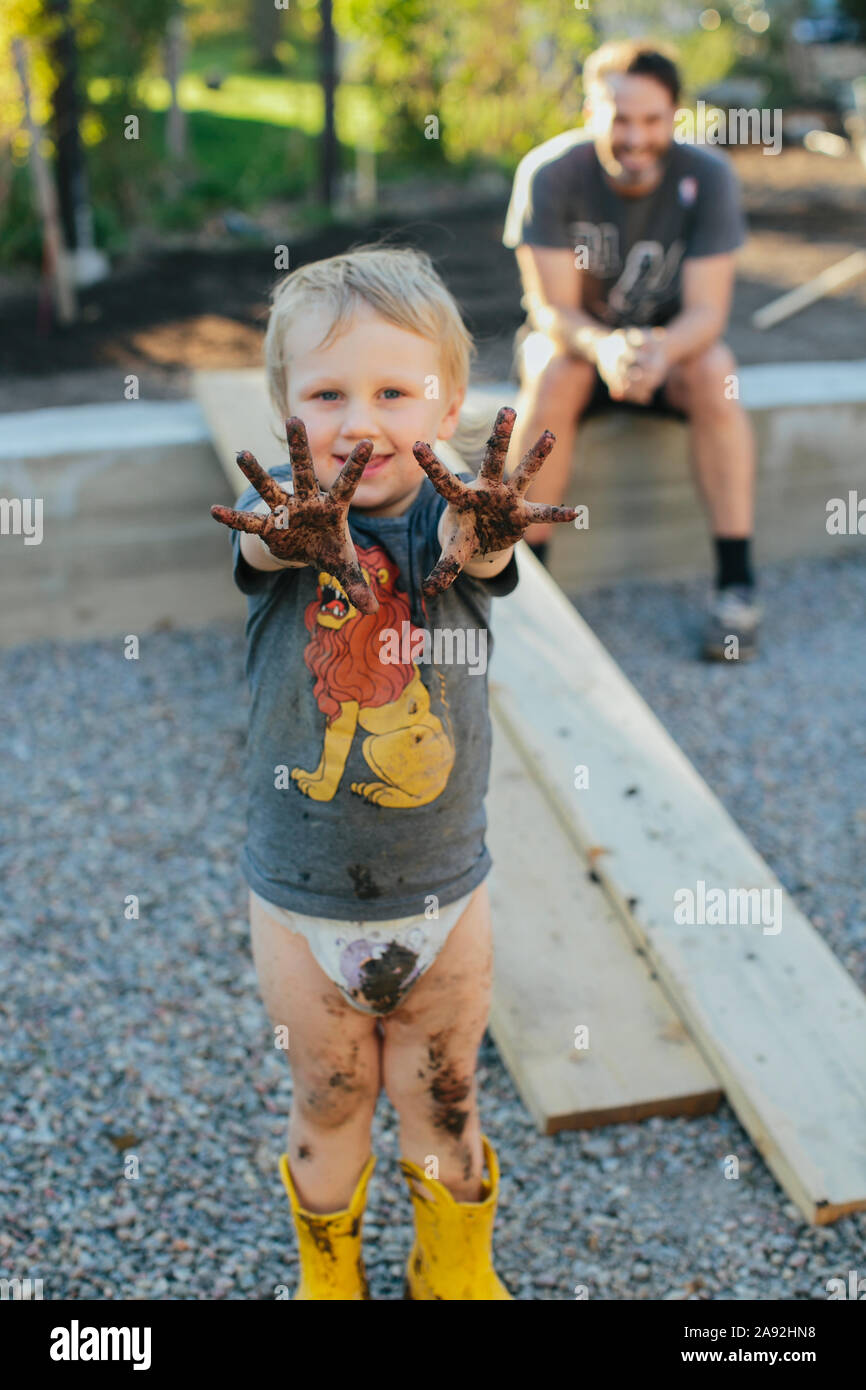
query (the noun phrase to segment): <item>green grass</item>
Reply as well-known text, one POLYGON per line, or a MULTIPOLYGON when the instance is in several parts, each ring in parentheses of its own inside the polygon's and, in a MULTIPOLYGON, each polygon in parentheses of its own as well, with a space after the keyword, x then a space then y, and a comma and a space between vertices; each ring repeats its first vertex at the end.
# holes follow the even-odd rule
MULTIPOLYGON (((177 94, 182 108, 188 113, 207 112, 213 115, 298 129, 312 136, 320 133, 324 122, 324 102, 318 79, 315 45, 281 40, 276 50, 285 67, 285 73, 261 72, 254 67, 254 50, 246 35, 240 32, 210 36, 197 41, 187 52, 177 94), (223 80, 218 90, 207 87, 207 77, 218 74, 223 80)), ((382 151, 384 144, 374 91, 365 85, 342 83, 337 92, 336 117, 338 140, 351 148, 361 144, 382 151)), ((140 106, 154 112, 167 110, 171 96, 168 84, 161 75, 142 75, 135 87, 140 106)), ((98 105, 109 96, 113 80, 105 76, 90 81, 87 91, 91 101, 98 105)))
MULTIPOLYGON (((269 125, 275 129, 295 129, 313 137, 321 132, 324 122, 324 104, 321 90, 315 82, 292 81, 266 74, 236 74, 229 76, 218 90, 210 90, 201 74, 185 73, 177 87, 180 106, 190 116, 205 113, 218 118, 269 125)), ((361 145, 384 150, 384 139, 373 93, 367 86, 343 84, 338 90, 336 101, 337 140, 351 148, 361 145)), ((142 114, 166 112, 170 103, 170 87, 163 77, 148 76, 140 78, 136 86, 137 108, 142 114)), ((112 80, 103 77, 90 81, 87 97, 98 110, 112 95, 112 80)))
MULTIPOLYGON (((167 229, 193 228, 212 212, 230 207, 254 216, 257 209, 269 199, 304 201, 317 184, 317 150, 315 137, 301 130, 252 119, 220 116, 207 111, 192 111, 188 117, 187 166, 183 173, 181 193, 171 197, 152 197, 147 211, 154 225, 167 229)), ((163 155, 165 114, 156 110, 147 121, 147 148, 141 151, 153 181, 160 182, 165 168, 163 155)))
POLYGON ((199 171, 189 190, 192 194, 215 204, 232 206, 249 210, 271 197, 297 198, 305 194, 314 182, 316 174, 315 138, 301 129, 287 130, 284 126, 250 119, 219 116, 207 111, 190 113, 188 128, 188 149, 193 165, 199 171))
MULTIPOLYGON (((184 63, 185 73, 208 75, 213 72, 223 75, 257 75, 254 60, 254 47, 244 32, 234 32, 198 38, 188 51, 184 63)), ((287 78, 298 81, 316 81, 318 72, 318 57, 315 44, 311 40, 283 39, 276 46, 276 55, 282 64, 287 78)))

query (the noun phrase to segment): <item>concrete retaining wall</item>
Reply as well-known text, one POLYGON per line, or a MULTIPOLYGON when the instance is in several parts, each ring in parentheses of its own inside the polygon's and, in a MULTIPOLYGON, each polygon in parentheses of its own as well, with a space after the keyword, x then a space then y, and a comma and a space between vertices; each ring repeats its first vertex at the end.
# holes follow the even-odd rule
MULTIPOLYGON (((669 578, 708 574, 713 556, 707 523, 695 489, 689 463, 687 425, 661 415, 635 419, 630 411, 612 411, 590 419, 579 433, 567 503, 589 506, 589 531, 560 526, 555 533, 550 555, 550 571, 567 592, 628 577, 669 578)), ((741 368, 740 395, 750 414, 758 440, 756 558, 759 563, 805 556, 836 555, 865 538, 827 533, 827 500, 857 490, 866 498, 866 362, 741 368)), ((474 414, 487 406, 491 418, 500 405, 516 403, 516 390, 512 382, 472 389, 467 404, 474 414)))
POLYGON ((198 408, 191 403, 130 403, 0 415, 0 497, 42 499, 42 543, 28 545, 22 535, 0 535, 0 644, 7 646, 46 638, 77 639, 92 636, 139 634, 158 626, 196 626, 221 617, 243 617, 246 605, 232 582, 227 534, 209 515, 210 504, 233 502, 198 408))
MULTIPOLYGON (((0 642, 7 644, 32 640, 142 631, 157 624, 189 625, 244 613, 243 599, 232 585, 225 532, 209 517, 210 504, 234 500, 198 403, 188 401, 76 407, 0 415, 0 498, 42 498, 44 538, 40 545, 27 545, 21 535, 0 535, 0 642)), ((710 573, 711 545, 688 465, 688 428, 670 419, 651 417, 636 422, 627 412, 612 412, 590 420, 580 433, 568 501, 589 506, 589 531, 558 527, 551 551, 551 573, 568 592, 629 577, 663 578, 710 573)), ((827 533, 827 500, 855 491, 866 498, 866 362, 743 368, 740 391, 756 426, 760 454, 756 556, 759 563, 810 555, 839 555, 864 537, 827 533)), ((515 386, 504 382, 472 389, 468 409, 492 417, 500 405, 514 402, 515 386)))

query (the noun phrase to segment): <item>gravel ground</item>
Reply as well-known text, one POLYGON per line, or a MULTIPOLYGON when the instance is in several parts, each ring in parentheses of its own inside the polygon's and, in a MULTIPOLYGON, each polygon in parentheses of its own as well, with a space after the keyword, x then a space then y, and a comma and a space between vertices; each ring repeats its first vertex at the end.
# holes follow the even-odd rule
MULTIPOLYGON (((256 987, 237 860, 244 810, 240 788, 247 701, 240 625, 220 625, 198 632, 162 631, 143 638, 140 661, 125 661, 120 642, 44 643, 6 650, 0 672, 4 725, 0 745, 0 814, 11 833, 0 847, 2 954, 0 1004, 5 1079, 0 1104, 0 1276, 43 1279, 45 1299, 267 1299, 297 1281, 294 1240, 277 1167, 291 1091, 290 1072, 274 1049, 256 987), (124 899, 139 896, 140 918, 125 920, 124 899)), ((580 607, 859 982, 864 983, 863 888, 854 868, 866 835, 862 711, 866 567, 848 562, 787 565, 763 576, 770 625, 764 657, 751 668, 710 670, 693 661, 691 621, 700 585, 624 586, 583 596, 580 607)), ((489 1038, 480 1057, 483 1126, 499 1152, 503 1173, 496 1241, 496 1267, 517 1298, 564 1300, 582 1283, 592 1299, 824 1299, 826 1281, 863 1265, 864 1212, 822 1230, 806 1226, 782 1194, 726 1103, 712 1116, 538 1137, 489 1038), (739 1155, 740 1181, 724 1180, 724 1158, 739 1155)), ((365 1252, 374 1298, 398 1298, 411 1237, 411 1208, 398 1167, 395 1115, 383 1097, 375 1123, 376 1170, 366 1220, 365 1252)))

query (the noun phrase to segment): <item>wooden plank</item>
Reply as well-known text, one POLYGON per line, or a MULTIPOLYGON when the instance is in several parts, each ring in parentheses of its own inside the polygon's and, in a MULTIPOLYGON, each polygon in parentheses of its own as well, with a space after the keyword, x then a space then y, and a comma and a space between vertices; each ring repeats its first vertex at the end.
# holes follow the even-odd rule
POLYGON ((822 271, 817 277, 775 299, 752 314, 752 327, 763 331, 775 326, 811 305, 832 292, 852 284, 866 274, 866 251, 859 250, 822 271))
POLYGON ((269 400, 262 368, 194 371, 192 381, 194 394, 210 429, 214 448, 237 498, 247 487, 248 481, 235 462, 237 453, 244 449, 250 450, 265 470, 288 460, 288 447, 284 440, 280 442, 282 426, 269 400))
POLYGON ((495 977, 490 1030, 524 1102, 542 1133, 643 1119, 655 1114, 692 1115, 715 1109, 723 1092, 631 941, 604 891, 589 879, 587 862, 560 823, 543 787, 523 761, 501 723, 495 720, 488 810, 488 842, 494 861, 490 882, 495 944, 495 977), (576 1047, 575 1029, 588 1028, 588 1047, 576 1047))
POLYGON ((866 1206, 866 1004, 865 997, 548 574, 521 543, 521 582, 514 594, 498 601, 494 611, 493 702, 514 741, 542 778, 556 813, 586 851, 603 849, 593 860, 596 872, 723 1087, 740 1120, 777 1179, 808 1220, 821 1225, 866 1206), (700 881, 709 888, 779 890, 782 928, 775 934, 761 925, 680 925, 674 920, 675 894, 686 888, 697 894, 700 881), (575 791, 573 769, 581 763, 588 768, 589 786, 575 791))

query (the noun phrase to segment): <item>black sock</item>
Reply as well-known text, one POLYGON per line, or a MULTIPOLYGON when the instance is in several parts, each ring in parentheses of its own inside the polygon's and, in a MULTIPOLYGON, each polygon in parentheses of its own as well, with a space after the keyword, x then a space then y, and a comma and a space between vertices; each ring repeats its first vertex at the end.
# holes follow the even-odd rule
POLYGON ((750 538, 725 538, 715 537, 716 558, 717 564, 716 589, 721 589, 734 585, 753 586, 755 581, 750 562, 750 538))
POLYGON ((542 541, 534 544, 528 543, 531 550, 542 564, 546 565, 549 546, 549 541, 542 541))

